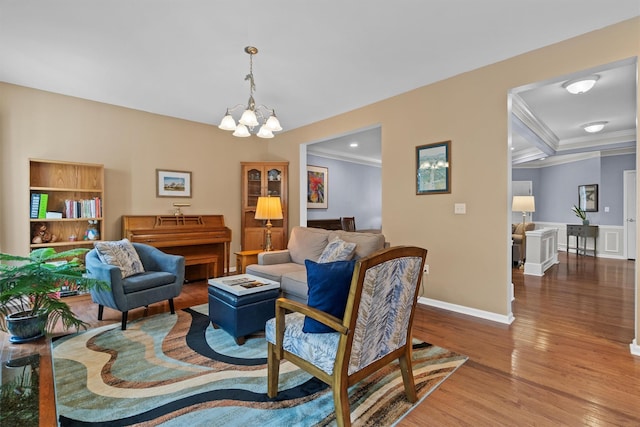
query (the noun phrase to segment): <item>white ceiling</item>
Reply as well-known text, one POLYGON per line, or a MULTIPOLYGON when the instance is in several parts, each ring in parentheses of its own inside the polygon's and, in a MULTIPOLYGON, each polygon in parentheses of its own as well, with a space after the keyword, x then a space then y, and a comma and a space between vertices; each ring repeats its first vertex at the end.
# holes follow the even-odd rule
POLYGON ((607 155, 625 153, 635 153, 636 145, 636 100, 637 62, 634 58, 588 70, 583 70, 568 76, 561 76, 551 81, 535 83, 526 87, 514 89, 512 95, 512 157, 514 165, 537 167, 566 161, 591 155, 607 155), (567 80, 594 75, 599 77, 594 88, 583 94, 571 95, 562 86, 567 80), (582 126, 595 121, 608 121, 603 130, 597 133, 587 133, 582 126))
MULTIPOLYGON (((430 83, 640 15, 639 0, 482 0, 389 0, 304 2, 297 0, 226 2, 207 0, 60 0, 54 1, 0 0, 0 81, 204 123, 217 124, 227 107, 246 102, 250 90, 244 80, 249 62, 243 47, 254 44, 261 51, 254 57, 255 101, 275 108, 285 131, 342 113, 430 83)), ((528 104, 537 102, 521 94, 528 104)))

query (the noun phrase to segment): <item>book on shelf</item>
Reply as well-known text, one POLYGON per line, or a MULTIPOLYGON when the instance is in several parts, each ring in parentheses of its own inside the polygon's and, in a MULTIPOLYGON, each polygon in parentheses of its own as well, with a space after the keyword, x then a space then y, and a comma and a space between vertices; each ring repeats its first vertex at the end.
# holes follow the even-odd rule
POLYGON ((32 193, 31 196, 31 201, 30 218, 35 219, 39 218, 38 217, 39 211, 40 195, 39 193, 32 193))
POLYGON ((64 205, 64 213, 66 218, 102 218, 102 205, 100 197, 95 197, 91 199, 72 200, 70 199, 65 200, 64 205))
POLYGON ((46 218, 47 207, 48 203, 48 194, 44 193, 42 193, 41 195, 40 193, 40 198, 38 214, 38 219, 42 219, 46 218))
POLYGON ((62 216, 62 212, 48 211, 46 213, 46 218, 56 219, 60 219, 64 216, 62 216))

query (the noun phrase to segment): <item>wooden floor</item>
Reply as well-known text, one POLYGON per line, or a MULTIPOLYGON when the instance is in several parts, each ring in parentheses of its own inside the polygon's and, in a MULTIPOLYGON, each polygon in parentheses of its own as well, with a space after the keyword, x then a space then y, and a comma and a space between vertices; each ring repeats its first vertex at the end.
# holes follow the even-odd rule
MULTIPOLYGON (((509 326, 424 306, 418 308, 414 329, 415 337, 466 355, 470 359, 401 422, 400 426, 640 426, 640 357, 630 355, 629 344, 633 340, 634 300, 634 262, 628 261, 597 259, 560 253, 560 265, 552 267, 543 277, 524 276, 517 268, 513 273, 515 290, 514 313, 516 320, 509 326)), ((70 299, 74 311, 93 326, 120 322, 120 313, 106 308, 103 322, 97 320, 97 306, 84 296, 70 299)), ((181 296, 175 300, 177 310, 208 301, 205 282, 195 282, 184 286, 181 296)), ((45 393, 52 393, 50 365, 44 362, 42 376, 50 384, 43 384, 45 393)), ((0 352, 26 351, 26 347, 7 344, 5 335, 0 352)), ((50 426, 53 418, 52 408, 45 405, 41 410, 45 425, 50 426)), ((150 306, 149 314, 168 310, 168 303, 150 306)), ((142 317, 144 309, 130 311, 129 320, 142 317)), ((46 345, 40 345, 43 355, 49 352, 46 345)))
POLYGON ((640 426, 640 357, 631 355, 629 346, 634 336, 634 262, 561 254, 560 264, 553 267, 542 277, 523 275, 521 270, 513 270, 515 321, 509 326, 481 320, 432 308, 420 308, 414 326, 416 337, 468 356, 468 361, 401 422, 400 426, 640 426))

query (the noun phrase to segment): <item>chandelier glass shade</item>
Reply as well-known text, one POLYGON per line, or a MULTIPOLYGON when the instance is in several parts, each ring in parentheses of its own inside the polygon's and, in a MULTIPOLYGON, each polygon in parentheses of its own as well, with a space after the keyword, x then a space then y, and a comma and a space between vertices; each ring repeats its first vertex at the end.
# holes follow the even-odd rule
POLYGON ((250 95, 247 104, 239 104, 233 107, 226 109, 226 112, 218 127, 223 130, 229 131, 233 131, 233 136, 240 137, 250 137, 255 127, 260 126, 256 134, 259 138, 274 138, 273 132, 281 131, 282 129, 274 109, 261 105, 256 105, 253 95, 255 90, 255 84, 252 67, 253 63, 253 55, 258 54, 258 49, 252 46, 247 46, 244 50, 250 57, 250 70, 244 79, 250 81, 250 95), (237 124, 231 113, 239 110, 241 108, 245 108, 237 124))

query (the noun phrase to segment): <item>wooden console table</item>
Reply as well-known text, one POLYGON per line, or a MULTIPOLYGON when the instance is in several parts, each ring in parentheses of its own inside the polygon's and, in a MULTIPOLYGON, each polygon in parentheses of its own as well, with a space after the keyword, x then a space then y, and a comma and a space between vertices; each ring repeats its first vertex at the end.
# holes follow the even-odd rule
POLYGON ((582 253, 587 256, 587 251, 586 247, 587 239, 591 237, 594 241, 593 254, 594 258, 596 255, 597 246, 598 226, 596 225, 587 225, 571 224, 567 224, 566 228, 567 240, 566 244, 568 253, 570 248, 569 241, 569 236, 576 236, 576 254, 579 255, 580 253, 579 244, 580 238, 583 238, 583 244, 582 253))

